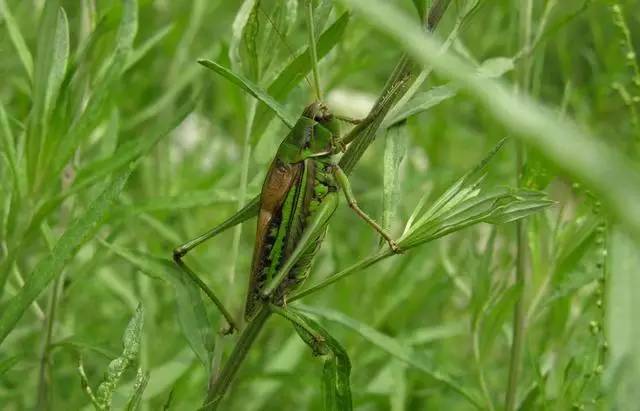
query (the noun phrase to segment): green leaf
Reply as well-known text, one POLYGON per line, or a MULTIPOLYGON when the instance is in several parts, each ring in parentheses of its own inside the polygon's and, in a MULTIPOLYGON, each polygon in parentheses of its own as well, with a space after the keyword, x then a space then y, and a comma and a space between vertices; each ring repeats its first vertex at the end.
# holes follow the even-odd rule
POLYGON ((428 110, 446 100, 455 96, 458 88, 448 85, 436 87, 426 92, 416 94, 413 98, 404 105, 400 111, 394 114, 393 118, 389 120, 385 120, 383 127, 387 127, 392 126, 404 121, 408 118, 428 110))
POLYGON ((212 328, 203 302, 201 298, 199 288, 179 270, 175 263, 167 259, 157 257, 133 250, 127 249, 116 245, 103 242, 108 248, 146 274, 153 278, 166 281, 173 286, 176 294, 176 302, 177 316, 182 332, 193 351, 206 369, 209 369, 211 362, 210 354, 213 344, 212 328))
POLYGON ((137 126, 141 123, 150 119, 155 119, 162 116, 163 110, 171 110, 176 103, 176 100, 180 95, 188 86, 192 85, 200 73, 199 67, 195 64, 189 66, 178 78, 175 82, 172 82, 170 86, 162 96, 155 100, 150 104, 142 109, 125 123, 124 129, 129 130, 137 126))
POLYGON ((132 67, 138 63, 141 59, 145 57, 147 53, 161 42, 174 28, 173 24, 168 24, 160 29, 142 44, 133 51, 130 55, 126 64, 125 71, 129 70, 132 67))
POLYGON ((235 17, 232 27, 232 35, 229 50, 229 57, 233 70, 239 72, 242 68, 242 58, 241 60, 242 47, 245 46, 243 40, 245 40, 245 31, 249 22, 254 14, 257 13, 257 6, 259 7, 255 0, 244 0, 235 17))
POLYGON ((197 103, 197 96, 191 96, 187 101, 177 108, 170 110, 172 112, 162 116, 157 125, 149 132, 150 136, 146 136, 126 142, 120 145, 113 154, 104 159, 98 160, 88 164, 79 170, 73 186, 69 192, 75 192, 81 187, 91 184, 112 172, 121 168, 130 162, 135 160, 149 153, 158 143, 169 135, 176 127, 180 125, 189 114, 193 112, 197 103))
POLYGON ((502 139, 493 149, 493 150, 474 167, 458 180, 438 198, 430 208, 420 216, 427 199, 424 197, 419 201, 418 205, 414 210, 407 223, 402 237, 408 236, 411 232, 415 230, 415 226, 424 225, 425 222, 432 219, 451 208, 455 204, 460 202, 466 198, 474 191, 488 164, 503 146, 506 140, 502 139), (419 221, 414 222, 419 217, 419 221))
POLYGON ((609 348, 605 383, 610 391, 610 402, 608 409, 624 409, 638 399, 637 382, 640 377, 640 328, 637 324, 638 313, 640 309, 640 277, 637 272, 640 265, 639 243, 636 238, 629 236, 623 226, 617 224, 611 228, 608 244, 610 244, 607 259, 608 288, 606 318, 606 329, 609 348))
POLYGON ((118 353, 110 348, 97 345, 94 343, 85 339, 75 336, 71 336, 55 342, 50 345, 50 349, 51 351, 58 348, 62 349, 66 349, 78 352, 91 351, 100 355, 108 359, 113 359, 117 357, 118 353))
POLYGON ((351 363, 345 349, 318 323, 298 310, 292 308, 284 309, 277 308, 276 312, 292 322, 296 330, 305 343, 309 345, 315 356, 324 356, 324 365, 322 379, 322 387, 325 410, 348 411, 352 410, 352 404, 350 382, 351 363))
POLYGON ((425 0, 412 0, 413 4, 417 11, 420 18, 421 20, 427 13, 427 1, 425 0))
POLYGON ((32 81, 33 75, 33 58, 29 49, 22 35, 19 27, 14 17, 8 7, 5 0, 0 0, 0 13, 6 24, 9 36, 17 52, 21 62, 27 74, 29 81, 32 81))
POLYGON ((56 47, 55 43, 57 38, 56 34, 60 16, 59 0, 50 0, 45 3, 38 27, 38 37, 34 76, 32 88, 32 106, 27 131, 27 159, 29 180, 32 184, 40 171, 38 161, 43 144, 43 140, 47 137, 46 129, 47 125, 46 101, 49 90, 48 84, 51 74, 56 47))
POLYGON ((0 129, 2 149, 3 153, 5 154, 13 177, 14 183, 20 197, 26 192, 26 175, 19 162, 15 139, 12 133, 4 106, 0 100, 0 129))
POLYGON ((483 78, 497 78, 502 76, 506 73, 514 69, 514 62, 512 58, 504 57, 494 57, 496 58, 491 58, 484 61, 477 70, 478 75, 483 78))
POLYGON ((142 398, 143 393, 148 383, 150 375, 147 371, 146 374, 142 369, 138 369, 132 393, 127 402, 125 409, 127 411, 135 411, 139 409, 142 398))
POLYGON ((148 212, 169 211, 184 210, 199 207, 204 207, 219 204, 226 204, 236 202, 237 198, 236 194, 217 188, 203 190, 189 191, 173 196, 150 198, 147 200, 130 205, 119 207, 115 214, 121 213, 131 215, 148 212))
POLYGON ((58 18, 52 46, 53 52, 47 84, 44 106, 44 112, 45 118, 49 117, 57 99, 60 91, 60 87, 65 77, 69 55, 69 28, 66 14, 63 8, 60 8, 58 12, 58 18))
POLYGON ((295 124, 295 119, 291 117, 281 105, 263 89, 245 77, 226 68, 213 61, 201 59, 197 61, 202 65, 212 70, 221 75, 228 80, 269 107, 291 130, 295 124))
MULTIPOLYGON (((179 378, 180 378, 193 366, 193 355, 189 349, 185 348, 179 352, 172 358, 158 366, 149 370, 150 375, 148 387, 144 392, 142 396, 142 400, 148 400, 155 397, 171 388, 179 378)), ((118 391, 118 393, 122 392, 125 395, 134 389, 134 382, 130 382, 122 385, 118 391)))
POLYGON ((304 311, 343 325, 355 331, 368 341, 374 345, 410 366, 425 373, 435 380, 447 386, 464 397, 473 405, 480 407, 477 395, 456 382, 444 372, 436 369, 433 365, 429 364, 422 358, 410 347, 402 345, 399 341, 337 311, 329 309, 303 306, 304 311))
POLYGON ((133 48, 133 44, 138 28, 138 6, 136 0, 124 0, 122 16, 116 40, 116 46, 113 57, 104 75, 98 80, 88 101, 85 109, 79 117, 73 122, 58 148, 54 161, 54 170, 60 170, 67 162, 80 143, 86 139, 100 122, 107 107, 109 99, 121 77, 133 48))
POLYGON ((382 227, 389 232, 392 228, 397 211, 400 195, 400 166, 407 152, 408 138, 405 127, 399 126, 388 129, 385 136, 385 147, 383 165, 383 183, 382 216, 382 227))
MULTIPOLYGON (((123 335, 123 350, 121 356, 111 361, 108 366, 104 381, 97 387, 95 399, 102 409, 111 409, 113 394, 119 383, 124 373, 137 359, 140 348, 144 318, 142 306, 138 305, 135 314, 129 322, 123 335)), ((136 378, 136 386, 147 384, 140 384, 136 378)))
POLYGON ((31 304, 61 272, 77 251, 80 246, 90 239, 93 234, 103 221, 106 213, 118 197, 133 170, 134 163, 114 177, 111 182, 107 183, 101 194, 92 201, 83 215, 73 221, 57 242, 52 252, 41 260, 25 280, 25 284, 9 302, 6 308, 0 315, 0 345, 2 343, 31 304))
POLYGON ((0 377, 1 377, 9 371, 13 366, 17 364, 22 360, 24 359, 24 355, 13 355, 15 356, 8 357, 1 360, 0 361, 0 377))
MULTIPOLYGON (((446 84, 446 85, 435 87, 426 92, 418 93, 398 109, 393 109, 390 114, 390 118, 385 118, 382 128, 392 126, 409 118, 428 110, 444 101, 457 95, 460 87, 454 84, 446 84)), ((477 69, 477 75, 482 78, 497 78, 514 69, 513 59, 504 57, 498 57, 485 60, 477 69)))

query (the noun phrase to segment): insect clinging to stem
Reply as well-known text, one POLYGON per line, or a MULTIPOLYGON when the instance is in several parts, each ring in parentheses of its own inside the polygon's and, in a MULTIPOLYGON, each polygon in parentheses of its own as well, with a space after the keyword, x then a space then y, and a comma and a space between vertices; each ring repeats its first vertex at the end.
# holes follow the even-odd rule
MULTIPOLYGON (((312 20, 310 16, 310 44, 316 100, 305 107, 300 117, 280 145, 268 170, 259 196, 218 226, 196 238, 176 248, 173 252, 174 259, 183 269, 189 270, 181 259, 192 249, 229 228, 257 215, 257 227, 249 283, 245 303, 244 316, 246 321, 251 321, 260 307, 270 304, 281 306, 286 302, 287 295, 300 286, 309 275, 312 261, 318 251, 326 231, 328 223, 339 203, 338 191, 342 191, 350 208, 362 219, 383 237, 394 252, 400 252, 396 242, 370 217, 358 205, 346 174, 338 164, 339 157, 349 142, 343 141, 340 130, 340 122, 349 120, 333 114, 321 99, 312 20)), ((228 321, 231 331, 238 328, 232 317, 216 297, 209 295, 228 321)), ((210 61, 201 61, 202 64, 217 71, 226 69, 210 61)))

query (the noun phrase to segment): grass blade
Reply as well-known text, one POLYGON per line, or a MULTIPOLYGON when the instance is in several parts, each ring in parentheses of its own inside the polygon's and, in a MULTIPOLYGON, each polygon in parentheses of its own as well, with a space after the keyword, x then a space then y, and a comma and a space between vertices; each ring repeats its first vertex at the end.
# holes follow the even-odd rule
POLYGON ((200 296, 200 289, 180 271, 174 262, 167 259, 157 257, 103 242, 108 248, 146 274, 153 278, 166 281, 172 285, 176 294, 177 317, 182 331, 191 348, 204 367, 208 370, 211 363, 210 353, 212 349, 213 339, 212 328, 203 302, 200 296))
POLYGON ((138 6, 136 0, 124 0, 122 16, 116 40, 116 48, 112 59, 104 76, 98 81, 84 111, 73 123, 59 146, 55 157, 53 170, 60 170, 67 162, 80 143, 87 138, 99 123, 106 108, 107 102, 122 74, 133 48, 133 44, 138 28, 138 6))
POLYGON ((264 90, 245 77, 213 61, 201 59, 198 63, 216 72, 231 82, 269 107, 284 123, 290 130, 295 125, 295 119, 287 113, 283 106, 279 103, 264 90))
POLYGON ((44 105, 44 111, 45 119, 49 117, 59 93, 61 85, 65 77, 69 55, 69 30, 67 17, 63 8, 58 9, 57 23, 52 45, 53 49, 53 53, 47 81, 47 86, 44 105))
POLYGON ((89 240, 98 227, 104 220, 106 213, 118 197, 133 170, 134 164, 131 164, 128 168, 119 173, 106 186, 102 192, 88 207, 85 213, 74 221, 59 239, 51 253, 38 263, 26 280, 25 285, 19 291, 8 303, 6 308, 0 315, 0 346, 31 304, 61 272, 75 254, 79 247, 89 240))
POLYGON ((637 382, 640 377, 640 328, 637 324, 637 314, 640 309, 640 278, 637 274, 637 269, 640 263, 640 254, 638 254, 638 242, 624 232, 622 226, 615 226, 611 229, 610 242, 610 253, 608 257, 607 272, 610 275, 607 300, 611 302, 607 305, 607 340, 609 344, 606 378, 606 384, 610 391, 610 409, 623 408, 637 400, 637 382))
POLYGON ((400 112, 394 114, 393 118, 384 121, 382 127, 390 127, 404 121, 410 117, 424 112, 446 100, 453 97, 457 94, 456 88, 449 85, 436 87, 426 92, 417 94, 404 106, 402 108, 400 112))
POLYGON ((159 30, 155 33, 147 40, 141 45, 132 52, 129 58, 125 67, 125 71, 129 70, 132 67, 138 63, 141 59, 145 57, 147 53, 161 42, 173 29, 173 24, 168 24, 159 30))
POLYGON ((5 0, 0 0, 0 13, 6 24, 9 36, 17 52, 21 62, 27 74, 29 81, 32 81, 33 77, 33 58, 29 49, 22 35, 19 27, 14 17, 8 7, 5 0))
POLYGON ((15 356, 8 357, 1 360, 0 361, 0 377, 1 377, 6 373, 11 370, 11 368, 17 364, 22 360, 24 360, 24 356, 20 355, 13 355, 15 356))
POLYGON ((38 37, 34 76, 31 95, 32 105, 27 132, 27 160, 29 181, 32 185, 39 171, 37 162, 46 132, 47 121, 46 116, 46 99, 48 91, 48 85, 54 52, 57 27, 59 20, 59 0, 46 1, 39 24, 38 37))
POLYGON ((150 376, 148 372, 145 373, 142 369, 138 369, 138 370, 134 384, 133 390, 129 399, 126 404, 125 411, 135 411, 139 409, 142 398, 143 393, 147 386, 150 376))
POLYGON ((425 373, 435 380, 447 386, 460 394, 476 407, 481 408, 476 394, 462 386, 445 373, 437 369, 418 356, 411 348, 402 344, 397 340, 347 316, 337 311, 329 309, 304 306, 302 309, 305 312, 316 315, 331 321, 336 322, 355 331, 368 341, 389 354, 410 366, 425 373))
POLYGON ((322 381, 324 404, 324 409, 331 411, 352 411, 350 380, 351 362, 346 351, 338 341, 334 338, 318 323, 298 310, 291 308, 285 309, 278 307, 273 307, 274 311, 291 322, 299 335, 312 350, 315 356, 324 356, 324 364, 322 381))
POLYGON ((19 164, 18 155, 14 137, 10 127, 7 115, 1 100, 0 103, 0 129, 2 149, 3 152, 6 156, 14 181, 15 186, 20 197, 25 193, 26 187, 26 176, 19 164))
POLYGON ((383 186, 382 227, 389 232, 393 227, 394 219, 396 215, 400 196, 400 166, 406 154, 408 142, 408 138, 405 127, 401 126, 397 126, 387 130, 385 138, 385 148, 383 164, 383 186))

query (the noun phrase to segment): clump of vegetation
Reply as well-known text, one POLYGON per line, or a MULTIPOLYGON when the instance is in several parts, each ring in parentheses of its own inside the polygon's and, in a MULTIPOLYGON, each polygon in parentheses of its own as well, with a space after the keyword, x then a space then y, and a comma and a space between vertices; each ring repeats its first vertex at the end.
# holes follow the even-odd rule
POLYGON ((0 175, 0 403, 3 409, 339 409, 629 409, 635 401, 634 383, 640 375, 635 323, 640 191, 638 160, 640 84, 636 0, 609 4, 521 0, 516 7, 477 0, 390 2, 366 0, 246 0, 242 2, 36 1, 0 0, 0 175), (254 222, 236 225, 174 263, 170 250, 240 211, 234 224, 256 215, 261 187, 278 146, 309 102, 323 100, 341 122, 339 165, 348 176, 359 205, 396 241, 388 244, 344 204, 333 214, 306 283, 260 303, 259 314, 242 319, 255 238, 254 222))

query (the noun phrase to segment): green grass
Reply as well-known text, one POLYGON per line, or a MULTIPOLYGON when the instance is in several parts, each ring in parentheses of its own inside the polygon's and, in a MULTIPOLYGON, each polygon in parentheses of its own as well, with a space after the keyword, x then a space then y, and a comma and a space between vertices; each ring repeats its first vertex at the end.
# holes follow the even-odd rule
MULTIPOLYGON (((640 84, 638 1, 603 2, 443 0, 425 1, 313 0, 310 21, 307 1, 139 1, 0 0, 0 408, 4 410, 132 409, 196 409, 218 389, 206 387, 231 358, 239 358, 237 372, 218 409, 498 410, 633 409, 638 401, 634 383, 640 378, 638 248, 640 229, 640 177, 638 168, 640 84), (340 163, 350 176, 360 206, 392 233, 406 253, 397 256, 381 247, 379 238, 342 203, 331 224, 307 284, 288 298, 289 309, 269 318, 244 357, 230 357, 239 337, 219 335, 226 322, 207 295, 171 261, 171 249, 221 222, 256 196, 278 144, 305 106, 318 96, 317 87, 335 114, 368 119, 357 126, 343 126, 353 141, 340 163), (430 13, 430 35, 421 29, 419 14, 430 13)), ((187 257, 189 264, 237 318, 241 316, 253 249, 255 224, 252 220, 218 236, 187 257)))

